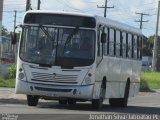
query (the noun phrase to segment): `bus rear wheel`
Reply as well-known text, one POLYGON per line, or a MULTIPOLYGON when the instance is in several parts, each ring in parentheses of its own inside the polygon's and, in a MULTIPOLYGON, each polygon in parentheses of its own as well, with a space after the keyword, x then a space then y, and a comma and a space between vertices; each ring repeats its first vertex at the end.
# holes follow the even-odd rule
POLYGON ((37 106, 39 98, 37 96, 27 95, 27 102, 28 106, 37 106))
POLYGON ((130 87, 130 83, 131 82, 127 81, 125 89, 124 98, 110 98, 109 100, 109 104, 114 107, 127 107, 128 100, 130 87))

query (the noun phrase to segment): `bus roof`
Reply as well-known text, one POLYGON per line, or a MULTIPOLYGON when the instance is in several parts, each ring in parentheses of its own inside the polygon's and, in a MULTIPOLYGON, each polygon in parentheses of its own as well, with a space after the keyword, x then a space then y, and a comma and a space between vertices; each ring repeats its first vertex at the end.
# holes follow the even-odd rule
POLYGON ((141 30, 140 29, 126 24, 118 22, 119 21, 112 20, 108 18, 106 18, 99 16, 96 15, 95 18, 96 18, 96 22, 100 24, 103 24, 109 27, 118 29, 119 30, 125 31, 129 33, 129 32, 134 33, 139 35, 143 35, 141 30))
POLYGON ((110 18, 105 18, 97 15, 91 14, 82 13, 78 12, 73 12, 59 11, 43 10, 30 10, 32 11, 27 11, 25 15, 28 13, 38 13, 53 14, 62 14, 66 15, 81 16, 88 17, 92 17, 96 19, 97 24, 103 24, 112 28, 112 27, 123 31, 134 33, 139 35, 143 35, 141 30, 138 28, 122 23, 118 22, 114 20, 108 19, 110 18))
POLYGON ((90 14, 83 13, 77 12, 70 12, 66 11, 68 12, 64 11, 58 11, 44 10, 29 10, 31 11, 27 11, 26 14, 29 13, 39 13, 52 14, 59 14, 70 15, 79 16, 83 16, 86 17, 84 16, 89 17, 96 17, 94 15, 90 14))

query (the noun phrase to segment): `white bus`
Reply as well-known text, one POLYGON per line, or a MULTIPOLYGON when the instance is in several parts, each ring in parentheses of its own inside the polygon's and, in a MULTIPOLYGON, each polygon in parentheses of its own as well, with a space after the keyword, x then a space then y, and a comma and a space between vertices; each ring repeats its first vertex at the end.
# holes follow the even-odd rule
POLYGON ((140 79, 142 48, 142 36, 141 30, 112 20, 97 16, 78 13, 47 11, 37 11, 30 11, 25 14, 22 28, 22 32, 19 47, 17 62, 16 87, 16 94, 27 94, 27 102, 29 106, 36 106, 39 99, 45 99, 58 100, 60 104, 66 104, 73 105, 78 101, 91 101, 93 108, 101 108, 104 100, 109 99, 110 106, 119 106, 123 107, 127 106, 128 98, 134 96, 138 93, 140 85, 140 79))

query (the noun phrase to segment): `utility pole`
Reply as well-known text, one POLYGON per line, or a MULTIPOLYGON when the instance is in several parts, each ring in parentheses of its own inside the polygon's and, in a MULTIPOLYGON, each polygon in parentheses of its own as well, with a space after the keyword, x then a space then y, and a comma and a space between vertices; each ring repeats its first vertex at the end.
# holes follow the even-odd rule
POLYGON ((14 14, 15 12, 14 17, 14 29, 13 36, 15 40, 14 42, 16 43, 13 45, 13 49, 15 57, 15 61, 16 63, 17 53, 17 42, 16 38, 17 40, 16 33, 16 27, 17 15, 17 11, 15 9, 14 14))
POLYGON ((30 10, 31 6, 31 2, 32 1, 28 0, 26 2, 26 11, 30 10))
POLYGON ((97 8, 105 8, 104 9, 104 17, 106 17, 107 8, 115 8, 113 7, 115 6, 109 7, 108 7, 107 3, 109 2, 106 0, 105 1, 105 6, 103 6, 99 7, 97 4, 97 8))
POLYGON ((157 60, 158 54, 157 49, 158 51, 157 47, 158 48, 157 46, 158 34, 159 21, 160 7, 160 0, 158 3, 158 7, 157 18, 156 27, 156 31, 154 41, 153 55, 152 64, 152 71, 157 71, 157 60))
POLYGON ((16 25, 16 21, 17 15, 17 11, 15 9, 14 14, 15 12, 14 17, 14 33, 15 35, 16 25))
POLYGON ((38 0, 38 3, 37 10, 40 10, 40 6, 41 2, 42 1, 38 0))
POLYGON ((135 20, 135 22, 140 22, 140 28, 141 30, 143 26, 143 22, 148 22, 148 20, 144 21, 143 20, 143 16, 149 16, 149 14, 141 13, 137 13, 135 14, 140 14, 141 15, 141 19, 139 20, 135 20))

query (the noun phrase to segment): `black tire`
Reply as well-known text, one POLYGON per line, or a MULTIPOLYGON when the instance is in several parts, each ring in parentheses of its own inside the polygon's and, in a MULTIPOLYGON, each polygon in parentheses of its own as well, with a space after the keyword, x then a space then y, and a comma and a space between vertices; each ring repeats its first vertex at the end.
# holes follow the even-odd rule
POLYGON ((63 105, 67 104, 67 100, 59 100, 59 104, 63 105))
POLYGON ((102 83, 100 91, 100 98, 98 99, 93 99, 92 102, 92 108, 95 109, 101 109, 103 105, 103 102, 105 98, 106 87, 105 83, 102 83))
POLYGON ((130 87, 130 83, 131 82, 127 81, 125 89, 124 98, 110 98, 109 100, 109 104, 114 107, 127 107, 128 100, 130 87))
POLYGON ((28 106, 37 106, 39 98, 37 96, 27 95, 27 102, 28 106))
POLYGON ((73 106, 76 105, 76 100, 74 99, 68 99, 68 104, 69 106, 73 106))

